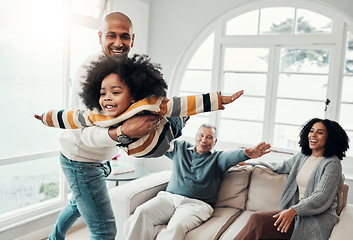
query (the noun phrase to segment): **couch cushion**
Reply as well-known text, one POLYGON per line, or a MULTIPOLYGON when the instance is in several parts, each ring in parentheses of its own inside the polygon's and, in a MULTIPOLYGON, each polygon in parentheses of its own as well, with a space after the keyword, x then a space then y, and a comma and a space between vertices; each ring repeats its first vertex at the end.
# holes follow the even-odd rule
POLYGON ((337 205, 336 211, 337 215, 340 215, 341 212, 344 207, 345 207, 347 203, 348 191, 349 187, 346 183, 345 185, 345 177, 342 173, 342 178, 335 201, 337 205))
POLYGON ((240 167, 233 167, 229 169, 225 175, 219 191, 217 202, 215 207, 229 207, 233 208, 244 209, 247 197, 247 190, 249 183, 251 172, 252 166, 242 166, 240 167))
POLYGON ((229 226, 241 213, 241 210, 232 208, 223 208, 217 207, 215 210, 211 218, 209 219, 200 226, 192 230, 185 235, 185 240, 209 240, 218 239, 219 237, 229 226))
POLYGON ((333 240, 352 239, 353 233, 353 227, 352 229, 353 221, 353 205, 351 204, 347 204, 343 209, 341 213, 339 221, 333 229, 333 230, 331 234, 330 240, 333 240))
POLYGON ((222 235, 219 239, 220 240, 231 240, 240 232, 247 222, 251 214, 255 212, 246 210, 238 217, 222 235))
POLYGON ((246 209, 252 211, 267 211, 274 210, 278 209, 279 203, 283 188, 289 175, 283 174, 278 174, 263 166, 257 165, 253 168, 251 176, 251 180, 248 193, 248 199, 246 205, 246 209))

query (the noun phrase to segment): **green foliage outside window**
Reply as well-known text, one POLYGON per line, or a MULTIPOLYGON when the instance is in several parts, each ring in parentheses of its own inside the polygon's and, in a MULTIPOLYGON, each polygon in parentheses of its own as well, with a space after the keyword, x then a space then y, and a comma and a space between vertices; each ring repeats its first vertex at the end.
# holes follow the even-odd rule
POLYGON ((54 198, 59 196, 59 190, 60 192, 59 186, 60 186, 59 182, 53 182, 49 183, 42 183, 39 190, 39 193, 43 193, 44 195, 44 199, 41 201, 43 201, 54 198))

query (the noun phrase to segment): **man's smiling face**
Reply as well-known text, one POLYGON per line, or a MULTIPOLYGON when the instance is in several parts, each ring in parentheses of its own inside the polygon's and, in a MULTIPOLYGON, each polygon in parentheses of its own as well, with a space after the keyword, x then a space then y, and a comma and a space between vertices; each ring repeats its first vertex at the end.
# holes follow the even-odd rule
POLYGON ((128 54, 134 42, 134 35, 132 32, 132 27, 129 22, 117 19, 108 19, 106 22, 102 31, 99 31, 99 40, 102 47, 102 52, 107 56, 118 56, 122 54, 128 54))
POLYGON ((209 152, 215 145, 217 141, 216 137, 215 130, 211 128, 201 126, 199 129, 197 134, 195 138, 195 149, 197 153, 202 154, 209 152))

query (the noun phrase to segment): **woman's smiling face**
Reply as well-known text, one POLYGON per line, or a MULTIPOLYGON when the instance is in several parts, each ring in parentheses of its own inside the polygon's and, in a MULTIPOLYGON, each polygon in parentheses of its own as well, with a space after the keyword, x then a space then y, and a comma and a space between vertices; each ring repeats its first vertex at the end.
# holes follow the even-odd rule
POLYGON ((327 130, 325 126, 322 122, 316 122, 312 127, 308 134, 309 146, 312 151, 312 155, 316 156, 317 155, 319 156, 317 157, 323 156, 325 149, 327 137, 327 130))
POLYGON ((125 111, 134 101, 131 95, 128 87, 125 82, 120 80, 120 77, 116 74, 110 74, 104 78, 101 84, 100 96, 99 103, 102 109, 106 112, 109 117, 116 117, 125 111))

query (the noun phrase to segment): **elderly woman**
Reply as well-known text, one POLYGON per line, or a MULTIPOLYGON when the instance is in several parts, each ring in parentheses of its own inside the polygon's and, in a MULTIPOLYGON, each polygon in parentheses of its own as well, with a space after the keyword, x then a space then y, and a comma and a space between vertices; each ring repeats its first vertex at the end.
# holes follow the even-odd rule
POLYGON ((256 165, 263 165, 278 173, 289 174, 288 179, 285 185, 280 201, 279 210, 267 212, 257 212, 251 215, 247 223, 244 227, 234 239, 235 240, 278 239, 290 239, 294 240, 298 239, 323 240, 329 239, 332 230, 334 226, 338 221, 338 217, 335 210, 336 208, 335 197, 342 179, 342 168, 340 160, 342 160, 346 151, 349 147, 349 139, 346 133, 338 123, 327 119, 314 118, 307 122, 301 130, 299 143, 302 151, 286 161, 277 163, 255 162, 252 161, 247 164, 256 165))

